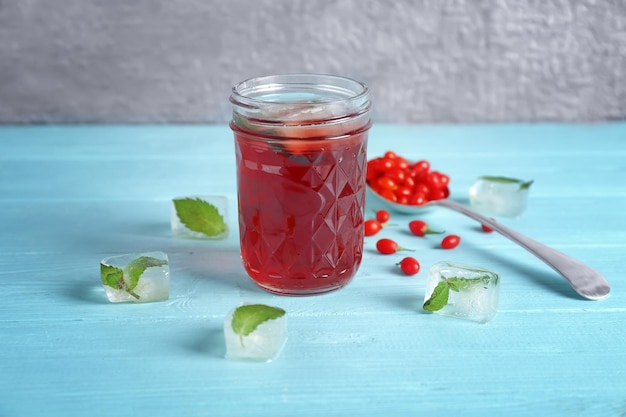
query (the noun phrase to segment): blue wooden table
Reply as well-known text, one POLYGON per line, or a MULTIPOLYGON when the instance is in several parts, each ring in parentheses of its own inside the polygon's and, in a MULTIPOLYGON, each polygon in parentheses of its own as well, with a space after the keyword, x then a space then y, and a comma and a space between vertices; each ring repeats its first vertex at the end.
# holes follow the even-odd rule
MULTIPOLYGON (((0 127, 0 283, 4 296, 0 308, 0 417, 45 416, 461 416, 623 416, 626 412, 626 123, 590 125, 419 126, 375 125, 370 134, 370 158, 392 149, 411 159, 428 159, 433 167, 451 175, 451 198, 466 204, 469 185, 481 174, 501 175, 534 180, 527 211, 521 218, 497 220, 602 271, 613 287, 609 297, 600 301, 582 300, 556 272, 499 234, 482 232, 476 221, 440 207, 421 217, 432 225, 462 236, 461 246, 449 251, 436 248, 439 239, 411 237, 404 228, 412 216, 396 214, 382 234, 414 249, 423 269, 416 277, 403 276, 394 265, 403 255, 382 256, 374 250, 376 238, 367 238, 362 268, 349 286, 337 292, 311 297, 283 297, 261 291, 247 278, 238 255, 233 138, 227 126, 166 126, 0 127), (491 322, 482 324, 425 313, 422 308, 428 266, 443 259, 491 268, 502 275, 499 312, 491 322), (280 356, 271 363, 236 362, 224 359, 223 320, 228 311, 246 301, 283 307, 288 313, 288 341, 280 356), (157 250, 168 253, 172 287, 168 301, 146 304, 109 304, 100 282, 99 262, 107 256, 157 250), (230 236, 223 241, 173 239, 169 227, 171 198, 198 194, 226 195, 230 200, 230 236)), ((371 216, 375 207, 371 201, 365 211, 371 216)))

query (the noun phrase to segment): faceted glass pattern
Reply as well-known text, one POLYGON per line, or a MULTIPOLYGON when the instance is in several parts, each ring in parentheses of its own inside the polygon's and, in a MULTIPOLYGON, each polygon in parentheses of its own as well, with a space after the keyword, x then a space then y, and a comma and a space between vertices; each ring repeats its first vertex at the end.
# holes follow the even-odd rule
POLYGON ((277 149, 260 140, 241 134, 236 134, 236 152, 238 167, 241 252, 246 270, 257 284, 270 291, 285 294, 303 295, 326 292, 342 287, 354 276, 362 258, 363 244, 363 211, 365 200, 366 131, 346 138, 314 141, 300 140, 297 149, 289 147, 291 141, 285 141, 285 149, 277 149))

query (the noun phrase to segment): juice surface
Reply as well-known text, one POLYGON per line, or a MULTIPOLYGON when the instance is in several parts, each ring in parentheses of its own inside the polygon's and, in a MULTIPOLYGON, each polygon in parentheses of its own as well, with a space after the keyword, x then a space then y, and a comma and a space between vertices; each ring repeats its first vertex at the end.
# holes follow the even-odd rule
POLYGON ((284 139, 267 142, 266 138, 242 131, 234 125, 238 178, 239 204, 239 219, 242 259, 249 276, 262 288, 277 293, 296 295, 316 294, 334 290, 347 284, 356 272, 361 261, 363 248, 363 210, 365 202, 365 183, 367 128, 331 139, 284 139))

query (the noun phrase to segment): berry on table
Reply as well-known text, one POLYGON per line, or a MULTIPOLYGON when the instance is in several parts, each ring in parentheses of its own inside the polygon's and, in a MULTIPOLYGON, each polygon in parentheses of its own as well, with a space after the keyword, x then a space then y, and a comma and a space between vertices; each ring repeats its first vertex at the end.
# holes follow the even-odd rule
MULTIPOLYGON (((481 227, 484 232, 489 233, 493 232, 493 229, 486 225, 482 224, 481 223, 481 227)), ((495 222, 496 220, 494 218, 490 217, 489 219, 495 222)))
POLYGON ((460 237, 457 235, 448 235, 443 238, 443 239, 441 243, 441 247, 444 249, 452 249, 458 246, 460 242, 460 237))
POLYGON ((364 223, 364 232, 365 236, 372 236, 376 234, 382 229, 382 225, 379 221, 375 220, 371 219, 373 220, 366 220, 364 223))
POLYGON ((379 210, 377 210, 375 214, 376 218, 377 221, 381 223, 385 223, 390 220, 390 215, 388 211, 383 209, 379 210))
POLYGON ((409 228, 412 233, 417 236, 423 237, 427 234, 441 234, 445 231, 437 231, 430 229, 429 225, 425 222, 421 220, 414 220, 409 223, 409 228))
POLYGON ((401 247, 393 240, 388 238, 383 238, 377 241, 376 246, 377 250, 382 254, 392 254, 398 251, 413 251, 413 250, 401 247))
POLYGON ((397 264, 406 275, 414 275, 418 273, 420 269, 420 264, 418 260, 412 257, 406 257, 397 264))

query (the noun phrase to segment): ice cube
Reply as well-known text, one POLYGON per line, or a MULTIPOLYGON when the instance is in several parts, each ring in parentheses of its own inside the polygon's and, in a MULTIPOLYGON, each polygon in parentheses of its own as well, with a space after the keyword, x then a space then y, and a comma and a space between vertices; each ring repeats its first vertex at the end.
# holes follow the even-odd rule
POLYGON ((286 122, 301 122, 313 120, 322 120, 332 118, 333 115, 325 104, 309 103, 291 106, 293 107, 285 109, 283 114, 281 116, 281 121, 286 122))
POLYGON ((505 177, 484 176, 477 179, 471 186, 469 190, 469 197, 470 205, 476 210, 494 215, 509 217, 516 217, 522 214, 526 209, 529 191, 531 185, 533 181, 526 181, 505 177))
POLYGON ((226 358, 269 362, 279 354, 285 344, 287 336, 287 319, 284 310, 259 304, 248 304, 232 310, 226 317, 224 323, 224 334, 226 346, 226 358))
POLYGON ((127 254, 105 258, 100 262, 101 272, 101 278, 108 300, 113 303, 126 302, 134 302, 141 303, 167 300, 169 296, 169 267, 167 254, 157 251, 152 252, 127 254))
POLYGON ((228 238, 228 229, 227 225, 228 217, 228 199, 223 196, 213 196, 205 195, 201 196, 180 197, 172 199, 171 212, 171 228, 173 236, 182 238, 222 240, 228 238))
POLYGON ((440 261, 430 267, 424 301, 424 309, 442 315, 460 318, 483 323, 487 322, 493 318, 497 312, 499 297, 499 274, 484 268, 454 262, 440 261))
POLYGON ((272 103, 262 109, 261 117, 266 119, 279 121, 288 125, 307 124, 314 121, 330 120, 353 114, 353 109, 352 104, 344 100, 330 101, 315 95, 307 96, 300 95, 291 98, 297 101, 288 104, 281 102, 276 104, 272 103))

